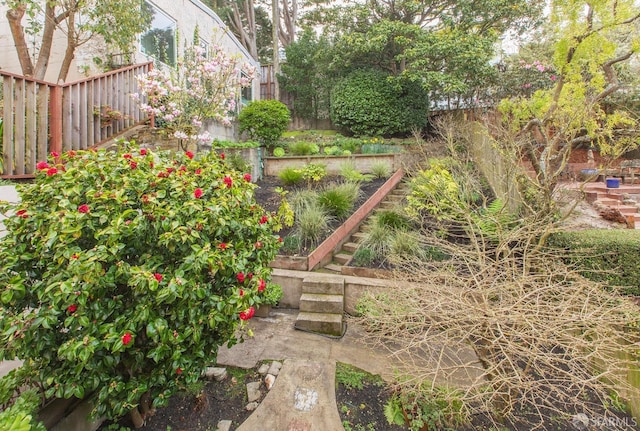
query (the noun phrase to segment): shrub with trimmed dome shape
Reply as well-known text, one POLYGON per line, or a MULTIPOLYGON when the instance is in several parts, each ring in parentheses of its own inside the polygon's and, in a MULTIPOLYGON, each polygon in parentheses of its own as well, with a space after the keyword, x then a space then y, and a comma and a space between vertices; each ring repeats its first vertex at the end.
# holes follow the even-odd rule
POLYGON ((269 264, 275 256, 279 242, 272 229, 275 221, 256 204, 250 176, 233 170, 214 152, 197 158, 190 152, 175 154, 132 148, 117 153, 101 151, 71 151, 39 164, 35 183, 20 188, 21 203, 0 205, 0 213, 13 212, 4 222, 8 233, 0 242, 0 341, 0 359, 26 358, 27 380, 41 386, 47 397, 83 397, 95 392, 95 413, 113 418, 132 412, 133 418, 153 407, 164 405, 176 390, 198 380, 205 366, 214 363, 219 345, 236 343, 237 327, 252 317, 256 306, 262 303, 271 288, 269 264))
POLYGON ((356 136, 387 136, 407 134, 414 128, 423 128, 426 124, 428 109, 428 99, 426 93, 419 84, 408 81, 390 81, 389 76, 382 72, 373 70, 360 70, 352 73, 335 86, 331 94, 331 119, 334 125, 356 136))

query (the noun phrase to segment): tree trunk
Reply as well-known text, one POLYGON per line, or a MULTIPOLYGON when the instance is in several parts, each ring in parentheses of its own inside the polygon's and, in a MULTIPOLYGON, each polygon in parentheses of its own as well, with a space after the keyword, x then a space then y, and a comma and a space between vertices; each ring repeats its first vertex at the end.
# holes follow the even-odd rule
POLYGON ((56 3, 54 2, 46 1, 45 20, 39 53, 34 73, 37 79, 44 79, 49 64, 49 60, 53 42, 53 35, 58 23, 58 22, 55 16, 55 8, 56 3))
POLYGON ((18 56, 22 72, 26 76, 33 76, 34 71, 27 44, 25 38, 24 28, 21 23, 22 20, 26 11, 26 3, 18 3, 15 8, 10 8, 6 13, 12 35, 18 56))
POLYGON ((58 82, 65 82, 70 68, 71 63, 75 56, 75 50, 78 44, 76 39, 75 24, 75 13, 70 13, 67 19, 68 24, 67 35, 67 45, 64 58, 59 72, 58 78, 58 82))

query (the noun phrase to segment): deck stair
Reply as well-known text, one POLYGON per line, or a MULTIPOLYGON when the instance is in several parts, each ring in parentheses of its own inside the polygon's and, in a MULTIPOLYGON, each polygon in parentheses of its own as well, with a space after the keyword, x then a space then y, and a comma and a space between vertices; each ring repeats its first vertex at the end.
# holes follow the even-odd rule
MULTIPOLYGON (((339 251, 333 255, 332 261, 323 267, 323 271, 331 273, 341 273, 342 267, 348 265, 351 261, 355 252, 358 248, 360 243, 366 236, 366 231, 367 227, 366 222, 369 219, 365 219, 356 232, 352 234, 348 240, 344 243, 339 251)), ((381 209, 391 209, 404 204, 407 196, 410 190, 409 185, 401 181, 395 189, 391 190, 374 211, 381 209)))
POLYGON ((300 299, 299 312, 295 325, 295 329, 336 337, 344 335, 345 325, 343 321, 344 307, 344 278, 329 274, 317 273, 311 273, 302 280, 302 294, 300 299))

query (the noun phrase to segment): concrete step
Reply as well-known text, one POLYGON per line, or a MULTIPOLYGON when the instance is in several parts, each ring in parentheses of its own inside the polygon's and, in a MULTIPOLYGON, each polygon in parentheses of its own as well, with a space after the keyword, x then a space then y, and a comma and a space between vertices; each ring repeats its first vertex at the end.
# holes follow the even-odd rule
POLYGON ((318 273, 308 276, 303 279, 302 289, 302 293, 310 293, 329 294, 344 295, 344 279, 335 277, 325 276, 319 273, 318 273))
POLYGON ((343 243, 342 250, 352 253, 354 253, 358 248, 358 244, 354 242, 348 242, 344 244, 343 243))
POLYGON ((341 274, 342 270, 342 266, 338 264, 334 263, 330 263, 326 265, 321 269, 334 273, 341 274))
POLYGON ((397 203, 392 201, 386 200, 385 200, 378 205, 378 208, 387 209, 391 209, 397 206, 397 203))
POLYGON ((334 336, 341 336, 343 333, 343 318, 342 314, 301 312, 298 315, 295 325, 296 330, 297 329, 314 332, 334 336))
POLYGON ((367 236, 365 233, 361 232, 357 232, 351 235, 351 242, 356 243, 358 243, 362 241, 367 236))
POLYGON ((386 201, 397 203, 398 203, 404 199, 405 195, 403 194, 395 194, 391 193, 393 194, 388 194, 383 202, 386 201))
POLYGON ((325 313, 342 314, 344 311, 344 296, 340 295, 314 294, 308 293, 303 293, 300 298, 299 311, 304 312, 325 313))
POLYGON ((339 264, 343 265, 347 265, 352 259, 353 255, 342 252, 338 253, 333 256, 333 260, 339 264))

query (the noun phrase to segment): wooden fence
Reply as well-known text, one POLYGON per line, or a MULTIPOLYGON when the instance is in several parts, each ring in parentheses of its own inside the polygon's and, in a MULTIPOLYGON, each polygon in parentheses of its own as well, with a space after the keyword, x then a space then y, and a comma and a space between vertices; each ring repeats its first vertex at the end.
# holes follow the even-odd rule
POLYGON ((48 153, 91 148, 120 134, 128 128, 145 121, 147 117, 129 95, 138 91, 136 76, 146 73, 152 69, 153 63, 149 62, 124 68, 78 81, 59 85, 1 71, 3 104, 2 117, 3 122, 2 151, 3 163, 2 178, 30 178, 35 175, 36 162, 46 160, 48 153))

